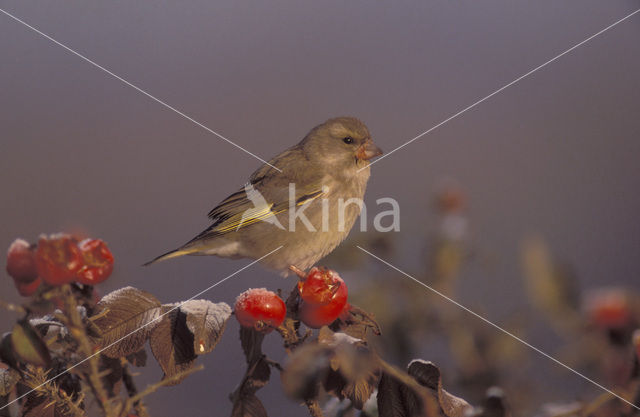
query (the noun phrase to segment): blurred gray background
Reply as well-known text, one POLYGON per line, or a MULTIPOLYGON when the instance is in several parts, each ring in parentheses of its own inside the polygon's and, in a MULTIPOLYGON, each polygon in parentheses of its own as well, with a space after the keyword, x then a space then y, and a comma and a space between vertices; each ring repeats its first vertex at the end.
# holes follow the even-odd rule
MULTIPOLYGON (((130 1, 0 1, 0 7, 266 159, 301 139, 311 127, 335 115, 355 115, 367 123, 377 144, 388 151, 640 7, 640 2, 628 0, 595 0, 374 2, 130 1)), ((546 237, 554 251, 574 265, 584 287, 619 284, 637 288, 640 275, 640 13, 374 166, 366 200, 375 213, 375 199, 393 196, 401 205, 401 230, 394 239, 404 243, 406 263, 398 266, 409 271, 420 263, 418 247, 432 191, 441 176, 455 176, 468 192, 475 242, 501 256, 495 267, 466 278, 462 302, 480 306, 497 323, 522 309, 525 301, 518 259, 520 239, 531 230, 546 237)), ((185 258, 142 268, 141 263, 185 241, 207 226, 206 212, 242 184, 261 163, 0 13, 0 189, 2 193, 0 247, 6 248, 16 236, 34 241, 41 232, 79 230, 107 240, 117 260, 115 275, 99 289, 104 293, 128 284, 151 292, 164 302, 182 301, 248 263, 208 258, 185 258)), ((232 319, 217 350, 198 361, 207 367, 178 386, 148 397, 153 416, 229 414, 228 395, 240 380, 245 365, 237 337, 237 323, 232 319)), ((569 400, 599 392, 586 382, 532 352, 530 360, 551 378, 532 375, 531 385, 539 386, 548 400, 569 400)), ((204 295, 210 300, 230 302, 247 287, 290 288, 292 283, 256 265, 204 295)), ((282 396, 276 374, 260 395, 272 415, 304 415, 307 411, 282 396)), ((557 347, 543 330, 527 334, 530 343, 552 351, 557 347)), ((20 301, 9 278, 0 280, 1 299, 20 301)), ((151 358, 138 385, 159 379, 161 373, 151 358)), ((277 359, 283 358, 276 335, 269 338, 267 351, 277 359)), ((5 331, 16 318, 4 312, 0 323, 5 331)), ((351 239, 342 245, 357 255, 351 239)))

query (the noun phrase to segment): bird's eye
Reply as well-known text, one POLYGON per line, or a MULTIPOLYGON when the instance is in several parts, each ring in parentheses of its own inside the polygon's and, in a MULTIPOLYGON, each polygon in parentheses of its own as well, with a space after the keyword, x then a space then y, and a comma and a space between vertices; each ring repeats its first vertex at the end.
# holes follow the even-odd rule
POLYGON ((348 136, 348 137, 343 138, 343 142, 347 144, 351 144, 355 141, 354 140, 353 138, 348 136))

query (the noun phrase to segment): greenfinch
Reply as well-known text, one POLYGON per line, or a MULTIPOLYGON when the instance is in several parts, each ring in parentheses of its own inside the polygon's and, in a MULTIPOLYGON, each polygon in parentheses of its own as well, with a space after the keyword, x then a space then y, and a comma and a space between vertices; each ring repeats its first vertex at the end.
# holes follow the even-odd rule
POLYGON ((181 247, 159 256, 146 264, 186 255, 214 255, 227 258, 242 258, 259 259, 263 265, 287 275, 290 266, 306 270, 332 251, 345 239, 361 212, 366 186, 370 176, 370 159, 382 154, 381 150, 375 145, 365 124, 353 117, 336 117, 316 126, 298 143, 276 156, 253 173, 245 186, 225 199, 207 214, 212 222, 210 226, 181 247), (263 256, 278 248, 272 255, 263 256))

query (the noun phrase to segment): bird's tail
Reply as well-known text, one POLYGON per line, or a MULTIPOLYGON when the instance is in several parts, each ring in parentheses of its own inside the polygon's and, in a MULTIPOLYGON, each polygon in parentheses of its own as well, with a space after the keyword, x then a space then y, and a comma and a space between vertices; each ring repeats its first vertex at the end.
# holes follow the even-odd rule
POLYGON ((199 250, 195 248, 186 248, 182 247, 168 252, 157 257, 150 261, 143 264, 143 266, 147 266, 156 262, 174 258, 194 253, 199 250))

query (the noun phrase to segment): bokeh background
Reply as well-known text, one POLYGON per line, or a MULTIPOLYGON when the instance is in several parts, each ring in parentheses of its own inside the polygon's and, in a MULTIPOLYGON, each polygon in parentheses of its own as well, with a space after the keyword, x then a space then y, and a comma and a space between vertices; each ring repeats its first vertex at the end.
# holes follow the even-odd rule
MULTIPOLYGON (((629 0, 506 1, 352 2, 114 1, 0 1, 0 7, 248 149, 266 159, 301 139, 311 127, 335 115, 355 115, 367 123, 377 144, 387 152, 638 8, 640 3, 629 0)), ((458 273, 455 297, 499 324, 523 316, 515 330, 532 344, 554 354, 568 342, 529 301, 521 261, 522 240, 531 233, 542 236, 553 256, 571 265, 579 288, 618 286, 638 291, 640 274, 640 15, 635 16, 375 165, 366 198, 371 226, 377 198, 394 197, 401 206, 401 231, 383 238, 394 247, 388 253, 399 267, 420 277, 430 233, 439 221, 431 203, 443 178, 454 177, 464 190, 473 259, 458 273)), ((78 231, 107 240, 116 257, 116 274, 99 288, 104 293, 128 284, 151 292, 164 302, 182 301, 248 263, 214 258, 184 258, 144 268, 140 264, 188 239, 207 226, 206 212, 242 184, 260 162, 0 13, 0 218, 0 247, 7 247, 16 236, 34 241, 41 232, 78 231)), ((228 395, 240 380, 245 365, 237 337, 238 325, 233 319, 215 352, 199 360, 207 369, 148 398, 152 415, 226 415, 232 410, 228 395)), ((506 384, 507 395, 528 392, 538 403, 593 398, 599 389, 526 348, 514 370, 527 384, 506 384)), ((354 244, 373 240, 354 231, 336 256, 322 263, 339 269, 353 288, 363 288, 361 308, 376 311, 375 298, 366 297, 368 274, 380 274, 384 267, 364 257, 354 244)), ((290 288, 292 283, 256 265, 204 295, 210 300, 231 302, 247 287, 290 288)), ((457 369, 439 336, 408 326, 403 331, 420 335, 417 354, 440 365, 450 391, 463 395, 466 386, 456 384, 457 369)), ((304 415, 307 411, 283 396, 276 376, 259 395, 272 415, 304 415)), ((0 280, 1 299, 20 301, 10 279, 0 280)), ((159 379, 161 372, 152 361, 139 378, 139 385, 159 379)), ((267 339, 267 351, 275 360, 284 358, 276 336, 267 339)), ((384 278, 391 285, 409 285, 404 277, 386 269, 384 278)), ((424 294, 424 303, 447 303, 416 285, 412 291, 424 294)), ((5 311, 0 317, 1 328, 8 330, 15 317, 5 311)), ((382 343, 392 347, 395 336, 383 328, 382 343)), ((386 358, 402 367, 404 357, 386 358)))

